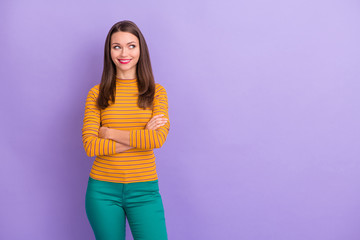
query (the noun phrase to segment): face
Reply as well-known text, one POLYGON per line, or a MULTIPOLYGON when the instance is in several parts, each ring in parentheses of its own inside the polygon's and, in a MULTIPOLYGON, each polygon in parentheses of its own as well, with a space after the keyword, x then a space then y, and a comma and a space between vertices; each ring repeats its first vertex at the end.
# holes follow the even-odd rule
POLYGON ((111 37, 110 54, 113 61, 117 69, 117 77, 121 76, 123 78, 131 77, 136 77, 136 66, 140 56, 140 49, 139 42, 138 38, 134 35, 128 32, 114 32, 111 37))

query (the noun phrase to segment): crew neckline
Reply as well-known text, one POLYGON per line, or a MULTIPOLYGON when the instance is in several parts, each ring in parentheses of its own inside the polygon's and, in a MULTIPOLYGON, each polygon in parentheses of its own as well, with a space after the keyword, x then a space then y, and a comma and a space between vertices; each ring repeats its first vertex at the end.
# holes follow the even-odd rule
POLYGON ((131 79, 122 79, 116 78, 116 82, 123 83, 136 83, 137 82, 137 78, 131 79))

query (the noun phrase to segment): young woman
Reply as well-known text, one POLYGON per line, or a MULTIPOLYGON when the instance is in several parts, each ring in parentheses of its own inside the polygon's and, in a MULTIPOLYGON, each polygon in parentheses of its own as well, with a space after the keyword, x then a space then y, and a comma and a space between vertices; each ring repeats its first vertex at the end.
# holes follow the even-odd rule
POLYGON ((167 94, 165 88, 154 81, 147 45, 143 36, 136 24, 125 19, 113 25, 108 34, 105 42, 104 65, 101 82, 89 90, 85 105, 85 111, 82 132, 82 140, 87 155, 91 157, 96 156, 89 175, 85 201, 86 214, 97 240, 125 240, 126 216, 129 223, 134 240, 162 240, 167 239, 167 235, 164 210, 161 196, 159 192, 158 180, 153 149, 162 147, 170 129, 167 94))

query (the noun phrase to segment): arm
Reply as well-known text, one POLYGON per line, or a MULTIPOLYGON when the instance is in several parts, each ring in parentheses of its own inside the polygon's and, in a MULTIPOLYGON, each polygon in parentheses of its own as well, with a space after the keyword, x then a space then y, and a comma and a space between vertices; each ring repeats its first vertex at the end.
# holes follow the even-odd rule
POLYGON ((133 147, 128 146, 130 145, 123 144, 116 142, 115 145, 115 149, 116 153, 120 153, 121 152, 126 151, 133 148, 133 147))
POLYGON ((170 129, 170 121, 168 113, 168 102, 167 93, 164 87, 159 84, 157 84, 158 87, 156 88, 155 93, 153 111, 153 116, 161 114, 164 114, 164 117, 168 120, 165 124, 155 130, 146 130, 148 129, 140 130, 130 130, 129 137, 129 145, 136 148, 143 149, 147 149, 160 148, 165 142, 170 129))
POLYGON ((98 109, 96 105, 96 101, 98 89, 94 87, 88 93, 85 105, 85 110, 83 122, 82 134, 82 138, 83 144, 86 154, 90 157, 102 155, 109 155, 114 154, 126 148, 127 147, 120 144, 118 144, 114 140, 99 138, 98 133, 100 125, 100 109, 98 109))
POLYGON ((168 121, 164 125, 160 127, 155 130, 143 129, 145 130, 127 130, 107 129, 108 133, 105 133, 106 137, 120 143, 127 145, 131 147, 142 149, 147 149, 160 148, 164 143, 167 137, 170 127, 170 123, 168 115, 168 103, 166 89, 159 85, 159 86, 156 90, 154 101, 153 116, 161 114, 164 114, 164 116, 168 121))

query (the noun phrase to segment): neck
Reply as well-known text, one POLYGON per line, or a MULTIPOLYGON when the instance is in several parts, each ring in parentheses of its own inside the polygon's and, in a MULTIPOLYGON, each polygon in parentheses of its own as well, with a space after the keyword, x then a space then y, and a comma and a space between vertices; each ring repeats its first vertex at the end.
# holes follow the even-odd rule
POLYGON ((136 78, 137 77, 136 70, 133 68, 126 71, 120 71, 119 68, 116 72, 116 78, 121 79, 129 79, 131 80, 136 78))
POLYGON ((116 82, 121 83, 126 83, 130 84, 133 83, 137 83, 137 78, 126 79, 118 78, 117 76, 116 81, 116 82))

